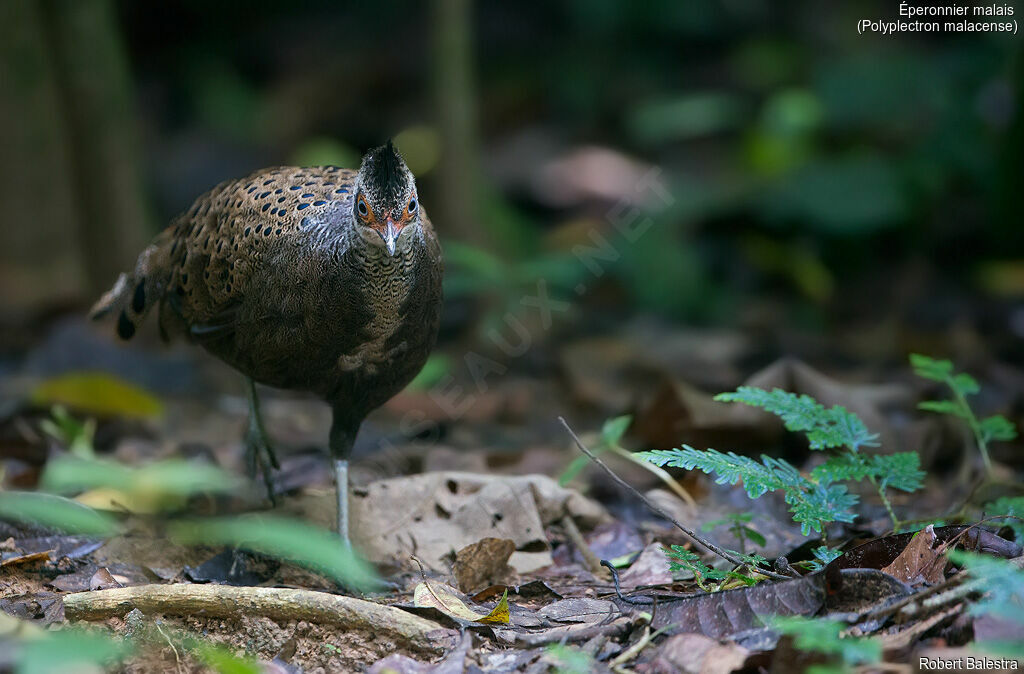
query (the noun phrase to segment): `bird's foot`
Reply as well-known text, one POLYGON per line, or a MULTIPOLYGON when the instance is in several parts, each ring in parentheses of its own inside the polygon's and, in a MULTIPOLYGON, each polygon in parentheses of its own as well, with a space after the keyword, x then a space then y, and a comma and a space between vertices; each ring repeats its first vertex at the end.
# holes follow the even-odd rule
POLYGON ((272 470, 281 468, 273 448, 268 441, 265 431, 256 423, 251 423, 244 440, 247 464, 250 477, 255 479, 257 475, 261 476, 269 499, 272 505, 277 506, 277 500, 274 487, 272 470))

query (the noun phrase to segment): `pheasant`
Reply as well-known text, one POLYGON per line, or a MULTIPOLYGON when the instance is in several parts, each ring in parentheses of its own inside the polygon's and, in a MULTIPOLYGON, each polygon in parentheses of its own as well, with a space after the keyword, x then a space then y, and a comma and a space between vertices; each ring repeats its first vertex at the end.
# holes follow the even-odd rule
POLYGON ((329 443, 337 486, 338 534, 348 544, 348 459, 360 426, 367 414, 394 396, 420 371, 435 343, 440 321, 443 264, 441 248, 429 218, 419 202, 414 176, 390 141, 366 153, 358 171, 334 167, 279 167, 258 171, 242 179, 225 181, 200 197, 141 253, 132 272, 124 273, 90 311, 93 319, 116 315, 116 335, 127 341, 155 306, 162 338, 181 333, 244 375, 250 413, 245 445, 251 468, 260 472, 273 498, 271 469, 280 467, 263 426, 255 384, 314 393, 333 409, 329 443))

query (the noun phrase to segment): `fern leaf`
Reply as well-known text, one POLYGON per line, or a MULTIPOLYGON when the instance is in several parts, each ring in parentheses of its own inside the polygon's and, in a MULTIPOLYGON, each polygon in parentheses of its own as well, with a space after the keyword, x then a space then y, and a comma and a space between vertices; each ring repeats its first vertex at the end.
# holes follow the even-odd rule
POLYGON ((785 499, 790 506, 794 521, 799 522, 803 536, 809 535, 811 530, 820 533, 824 525, 832 521, 852 522, 857 515, 851 510, 857 503, 859 499, 857 495, 848 493, 846 485, 835 484, 831 485, 815 485, 805 492, 786 490, 785 499))
MULTIPOLYGON (((707 474, 715 474, 715 481, 719 484, 735 484, 742 479, 745 491, 750 498, 756 498, 769 491, 782 488, 792 483, 792 479, 784 479, 772 469, 748 457, 730 453, 723 453, 713 449, 700 451, 684 445, 681 449, 657 450, 636 453, 640 458, 656 465, 677 467, 689 470, 696 468, 707 474)), ((789 466, 794 474, 799 475, 795 468, 789 466)))
POLYGON ((922 487, 925 474, 920 468, 920 457, 915 451, 888 455, 875 455, 870 458, 870 464, 881 491, 889 487, 907 492, 912 492, 922 487))
POLYGON ((831 457, 811 471, 811 479, 817 483, 826 484, 851 480, 861 480, 873 474, 873 468, 869 465, 867 456, 861 454, 843 453, 831 457))
POLYGON ((1004 417, 1000 415, 995 415, 984 419, 980 421, 980 429, 983 437, 986 442, 991 440, 1006 441, 1012 440, 1017 437, 1017 433, 1015 425, 1004 417))
POLYGON ((918 409, 931 412, 953 416, 963 419, 968 419, 971 413, 956 401, 923 401, 918 404, 918 409))
POLYGON ((916 375, 929 380, 941 382, 945 382, 952 376, 953 366, 952 362, 948 360, 939 360, 920 354, 910 354, 910 361, 916 375))
POLYGON ((779 416, 788 430, 806 433, 810 448, 816 450, 844 446, 856 451, 865 446, 877 446, 877 435, 869 432, 861 419, 838 404, 828 409, 809 396, 790 393, 777 388, 769 392, 755 387, 744 386, 731 393, 718 394, 714 400, 729 402, 737 402, 760 408, 779 416))

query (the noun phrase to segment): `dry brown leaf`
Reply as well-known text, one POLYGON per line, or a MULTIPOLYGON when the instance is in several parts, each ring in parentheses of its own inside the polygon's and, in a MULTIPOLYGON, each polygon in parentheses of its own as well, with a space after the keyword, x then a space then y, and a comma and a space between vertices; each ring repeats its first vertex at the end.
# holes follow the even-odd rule
POLYGON ((458 595, 454 588, 441 583, 427 582, 420 582, 414 590, 414 605, 423 608, 435 608, 446 615, 459 621, 466 621, 487 624, 509 624, 509 608, 507 598, 507 588, 498 604, 489 612, 485 614, 479 613, 468 607, 458 595))
POLYGON ((506 584, 513 572, 507 563, 515 548, 515 543, 511 539, 487 537, 469 545, 458 551, 453 567, 453 571, 459 589, 465 592, 471 592, 485 586, 495 584, 506 584))
POLYGON ((0 567, 5 567, 26 564, 38 561, 50 561, 51 555, 57 551, 52 549, 8 557, 0 562, 0 567))
POLYGON ((910 584, 916 584, 920 583, 935 584, 944 580, 945 557, 936 549, 937 537, 933 525, 928 525, 913 536, 908 544, 892 563, 880 570, 910 584))
POLYGON ((404 564, 413 554, 433 571, 448 572, 451 554, 486 537, 512 539, 516 550, 509 559, 510 566, 520 575, 553 563, 544 527, 568 514, 584 527, 589 528, 610 518, 602 506, 571 489, 561 487, 552 479, 544 475, 502 476, 450 472, 424 474, 378 481, 352 492, 351 505, 355 544, 369 561, 380 563, 404 564))
POLYGON ((123 587, 123 583, 119 582, 105 567, 100 567, 92 576, 89 583, 89 589, 92 591, 114 588, 123 587))

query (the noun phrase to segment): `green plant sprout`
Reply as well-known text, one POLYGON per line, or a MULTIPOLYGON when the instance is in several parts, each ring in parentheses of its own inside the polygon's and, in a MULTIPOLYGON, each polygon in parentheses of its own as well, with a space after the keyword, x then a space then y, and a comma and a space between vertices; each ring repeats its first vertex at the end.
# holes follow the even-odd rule
MULTIPOLYGON (((638 454, 621 447, 621 439, 632 422, 632 415, 625 415, 606 420, 600 434, 601 442, 593 448, 593 454, 598 455, 607 451, 626 459, 644 468, 657 476, 677 495, 692 508, 696 509, 697 505, 693 498, 685 488, 666 471, 659 467, 638 457, 638 454)), ((559 486, 567 486, 588 464, 590 460, 587 456, 581 456, 574 459, 559 477, 559 486)))
POLYGON ((766 545, 766 538, 755 529, 748 525, 753 519, 753 513, 736 513, 729 514, 724 517, 706 522, 701 527, 701 531, 709 532, 719 527, 726 525, 728 530, 737 538, 739 547, 741 553, 746 553, 746 541, 748 540, 757 545, 762 547, 766 545))
POLYGON ((992 523, 1007 526, 1013 530, 1016 542, 1024 541, 1024 496, 1016 497, 1002 497, 995 501, 984 505, 985 514, 1005 517, 1001 519, 993 519, 992 523))
POLYGON ((90 459, 95 455, 94 446, 94 439, 96 428, 96 423, 95 419, 90 418, 83 422, 78 420, 62 405, 54 405, 50 412, 50 417, 39 421, 40 429, 64 447, 74 456, 84 459, 90 459))
MULTIPOLYGON (((951 560, 967 570, 979 587, 985 594, 970 606, 969 613, 976 616, 990 615, 1017 625, 1024 628, 1024 572, 1015 560, 1007 560, 990 555, 974 553, 961 550, 951 550, 948 555, 951 560)), ((1024 646, 1019 639, 985 643, 986 649, 1013 658, 1024 658, 1024 646)))
POLYGON ((873 664, 880 661, 883 649, 880 641, 876 638, 843 636, 843 631, 848 628, 844 623, 833 620, 808 618, 795 616, 777 616, 766 619, 768 626, 781 634, 793 636, 793 644, 798 650, 822 654, 830 657, 831 663, 812 665, 805 670, 809 674, 839 674, 850 671, 857 665, 873 664))
POLYGON ((1008 441, 1017 438, 1016 427, 1002 415, 994 415, 979 420, 967 400, 967 396, 976 394, 981 390, 976 380, 967 373, 954 373, 952 361, 946 360, 938 360, 919 354, 910 354, 910 362, 916 375, 929 380, 946 384, 953 393, 953 399, 949 400, 920 402, 917 408, 958 418, 966 422, 973 434, 984 464, 986 475, 991 478, 993 471, 988 446, 991 441, 1008 441))
POLYGON ((748 497, 755 499, 770 491, 782 490, 796 522, 800 523, 803 535, 809 535, 812 530, 822 534, 824 525, 833 522, 852 522, 856 515, 852 510, 859 500, 856 494, 850 494, 844 482, 867 480, 875 487, 896 529, 900 523, 886 494, 888 488, 911 492, 921 488, 924 475, 917 452, 882 455, 861 453, 861 448, 878 446, 876 434, 871 434, 858 416, 837 405, 827 409, 808 395, 797 395, 777 389, 767 391, 753 387, 739 387, 737 391, 716 396, 717 401, 737 402, 761 408, 780 417, 788 430, 805 434, 812 450, 843 448, 815 468, 806 476, 785 460, 762 455, 760 461, 731 452, 725 453, 713 449, 697 450, 686 445, 676 449, 641 452, 636 455, 658 466, 667 465, 691 470, 697 468, 708 474, 714 473, 718 484, 735 484, 741 480, 748 497))
POLYGON ((714 592, 741 584, 749 586, 757 583, 761 579, 754 576, 758 566, 767 566, 767 560, 762 556, 754 554, 745 554, 729 551, 744 561, 751 574, 743 573, 739 570, 727 571, 710 567, 694 552, 679 545, 672 545, 664 549, 669 559, 669 570, 673 572, 678 571, 687 571, 693 574, 695 581, 700 588, 706 592, 714 592), (711 581, 720 581, 716 586, 711 581), (738 581, 732 584, 728 581, 738 581))
POLYGON ((812 559, 794 563, 792 566, 803 568, 811 572, 820 571, 828 564, 842 555, 842 551, 836 548, 830 548, 827 546, 820 546, 812 550, 812 559))

